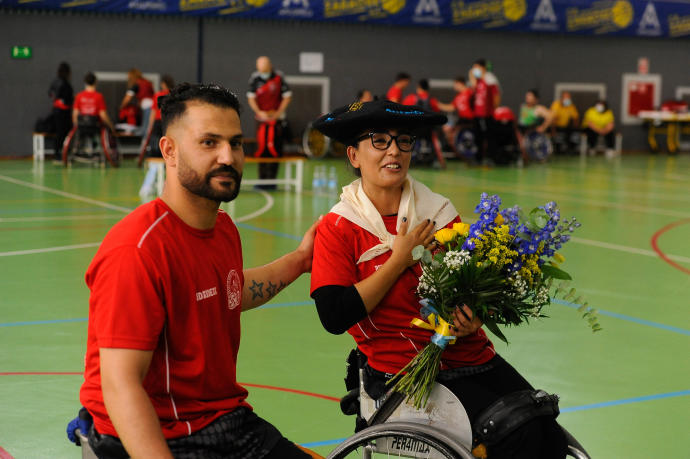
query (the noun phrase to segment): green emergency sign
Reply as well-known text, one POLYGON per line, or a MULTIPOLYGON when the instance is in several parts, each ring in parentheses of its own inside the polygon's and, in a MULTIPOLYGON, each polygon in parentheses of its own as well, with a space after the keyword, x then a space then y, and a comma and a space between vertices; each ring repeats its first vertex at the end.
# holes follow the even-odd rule
POLYGON ((11 57, 15 59, 28 59, 32 57, 32 48, 28 46, 11 46, 11 57))

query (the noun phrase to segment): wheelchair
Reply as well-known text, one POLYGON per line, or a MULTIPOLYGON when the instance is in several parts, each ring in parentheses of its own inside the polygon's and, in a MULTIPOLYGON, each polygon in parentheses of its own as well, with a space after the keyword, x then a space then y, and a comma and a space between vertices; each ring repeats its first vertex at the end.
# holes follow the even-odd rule
MULTIPOLYGON (((411 404, 406 402, 403 395, 390 391, 378 400, 374 400, 366 391, 364 370, 359 368, 359 386, 352 390, 341 399, 341 408, 345 415, 357 414, 362 421, 366 422, 366 427, 348 438, 329 454, 328 459, 358 458, 371 459, 382 457, 432 458, 445 459, 477 459, 471 452, 473 435, 470 419, 460 401, 451 391, 436 381, 425 409, 417 409, 411 404)), ((561 427, 566 437, 568 445, 568 455, 577 459, 591 459, 587 452, 567 430, 561 427)))
POLYGON ((553 144, 549 136, 536 130, 534 126, 519 126, 522 133, 521 145, 529 160, 533 162, 541 163, 546 162, 553 153, 553 144))
POLYGON ((75 162, 87 163, 95 165, 105 165, 106 161, 113 167, 119 167, 120 155, 118 151, 116 139, 114 135, 109 128, 101 123, 98 117, 79 115, 77 123, 68 134, 63 145, 62 154, 62 160, 65 167, 75 162))
POLYGON ((417 134, 416 142, 412 151, 411 163, 414 165, 438 167, 442 169, 446 169, 446 161, 443 155, 441 141, 441 135, 439 135, 439 129, 435 129, 426 130, 417 134))

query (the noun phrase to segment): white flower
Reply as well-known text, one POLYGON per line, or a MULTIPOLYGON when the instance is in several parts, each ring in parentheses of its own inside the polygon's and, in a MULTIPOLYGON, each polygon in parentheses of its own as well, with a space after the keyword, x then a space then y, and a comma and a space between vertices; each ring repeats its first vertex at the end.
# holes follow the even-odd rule
POLYGON ((470 260, 470 252, 463 250, 461 251, 450 251, 446 252, 443 259, 443 263, 449 268, 451 269, 451 272, 458 269, 470 260))

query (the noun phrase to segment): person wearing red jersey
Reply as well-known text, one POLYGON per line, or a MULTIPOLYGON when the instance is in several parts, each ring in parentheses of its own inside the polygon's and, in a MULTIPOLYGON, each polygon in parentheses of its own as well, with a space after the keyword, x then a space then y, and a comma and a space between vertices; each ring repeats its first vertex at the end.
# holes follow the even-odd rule
POLYGON ((128 83, 127 90, 119 108, 122 109, 131 105, 135 107, 136 111, 140 117, 141 123, 137 133, 142 135, 148 131, 150 113, 153 105, 154 88, 152 83, 148 79, 144 78, 142 73, 138 68, 133 68, 128 71, 127 79, 128 83))
POLYGON ((409 84, 411 79, 410 75, 404 72, 399 72, 396 76, 395 80, 393 84, 388 90, 386 94, 386 99, 393 102, 398 103, 402 103, 403 97, 403 92, 409 84))
POLYGON ((72 114, 73 124, 77 126, 93 125, 97 125, 101 122, 114 131, 113 125, 107 113, 107 109, 103 95, 96 90, 96 77, 92 72, 88 72, 84 77, 85 89, 77 94, 75 98, 72 114))
MULTIPOLYGON (((419 263, 412 259, 411 249, 419 244, 433 249, 434 231, 461 221, 451 202, 410 177, 408 172, 417 129, 443 124, 447 117, 436 113, 383 100, 339 108, 315 121, 312 125, 324 134, 346 144, 349 161, 360 178, 343 188, 341 199, 322 220, 317 229, 312 268, 311 293, 324 328, 335 335, 349 331, 365 361, 363 365, 366 376, 365 390, 376 400, 386 394, 385 382, 404 367, 430 340, 433 331, 409 327, 410 318, 420 317, 419 297, 415 293, 421 271, 419 263)), ((482 328, 482 324, 466 305, 459 305, 453 316, 453 333, 459 340, 443 352, 439 378, 462 402, 472 422, 493 403, 516 391, 532 389, 528 382, 511 366, 498 355, 482 328)), ((565 458, 566 445, 564 434, 552 418, 535 416, 490 448, 490 458, 565 458)))
POLYGON ((453 85, 456 94, 451 104, 457 118, 454 124, 446 124, 443 128, 448 143, 455 151, 455 136, 461 129, 473 129, 474 125, 473 97, 473 90, 466 85, 466 79, 462 75, 455 78, 453 85))
MULTIPOLYGON (((417 84, 416 90, 414 94, 410 94, 403 99, 402 105, 414 105, 419 106, 427 110, 435 112, 446 111, 452 111, 454 107, 450 104, 445 104, 429 94, 430 86, 427 79, 420 79, 417 84)), ((435 153, 440 166, 445 167, 445 161, 442 154, 442 150, 437 129, 430 128, 419 132, 420 136, 426 139, 430 142, 435 153)))
MULTIPOLYGON (((292 94, 282 73, 274 70, 270 58, 261 55, 256 62, 256 71, 251 76, 249 82, 249 90, 247 94, 248 102, 254 113, 257 121, 257 128, 256 132, 257 146, 255 157, 269 157, 277 158, 282 156, 283 140, 285 125, 285 113, 290 103, 292 94)), ((276 179, 278 172, 278 163, 259 163, 259 179, 276 179)), ((257 185, 258 188, 270 190, 276 189, 276 185, 257 185)))
POLYGON ((489 145, 493 120, 493 112, 500 102, 500 92, 494 77, 489 77, 487 70, 487 65, 485 59, 478 59, 470 69, 469 78, 474 91, 473 107, 475 118, 475 135, 478 148, 478 158, 480 161, 488 158, 490 148, 489 145))
POLYGON ((168 95, 172 87, 174 87, 174 79, 169 75, 164 75, 161 80, 161 90, 157 92, 153 95, 153 104, 148 124, 148 128, 142 144, 142 149, 139 156, 138 165, 140 166, 148 148, 148 153, 150 157, 161 157, 159 145, 159 141, 162 136, 162 130, 160 104, 159 98, 168 95))
POLYGON ((159 142, 168 173, 162 197, 137 208, 109 231, 85 274, 90 293, 85 378, 79 398, 94 420, 88 435, 89 443, 98 457, 169 458, 173 457, 276 458, 308 458, 314 456, 284 438, 274 426, 257 416, 247 402, 247 391, 236 382, 236 365, 240 336, 240 313, 264 304, 303 273, 310 271, 315 225, 308 230, 297 249, 263 267, 244 269, 240 236, 231 218, 219 209, 220 202, 233 200, 239 193, 244 160, 238 100, 234 94, 219 86, 183 84, 174 88, 161 104, 163 136, 159 142))

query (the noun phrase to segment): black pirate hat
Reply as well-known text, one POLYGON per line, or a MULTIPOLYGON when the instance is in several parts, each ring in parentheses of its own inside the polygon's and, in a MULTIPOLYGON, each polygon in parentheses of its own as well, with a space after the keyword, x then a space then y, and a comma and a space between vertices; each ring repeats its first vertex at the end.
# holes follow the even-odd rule
POLYGON ((422 131, 432 126, 444 124, 448 119, 445 115, 427 110, 418 106, 403 105, 383 100, 362 103, 358 102, 338 108, 314 121, 312 126, 325 135, 345 144, 352 144, 356 137, 368 129, 404 128, 414 132, 422 131))

